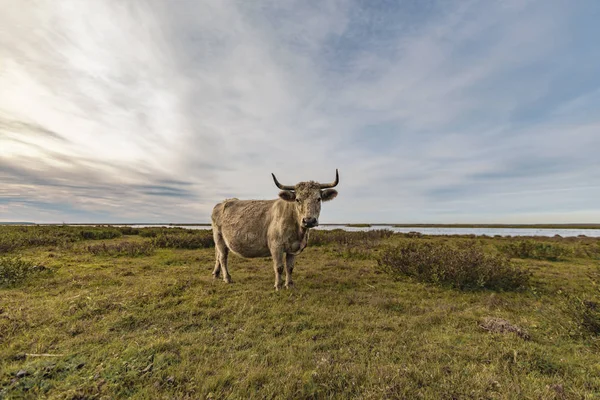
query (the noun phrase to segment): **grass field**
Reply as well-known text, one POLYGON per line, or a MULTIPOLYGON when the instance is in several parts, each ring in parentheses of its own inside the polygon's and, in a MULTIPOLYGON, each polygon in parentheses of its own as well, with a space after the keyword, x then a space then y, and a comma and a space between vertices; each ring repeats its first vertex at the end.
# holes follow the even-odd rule
POLYGON ((587 238, 527 238, 428 237, 405 234, 350 232, 314 232, 307 249, 297 258, 294 290, 274 292, 271 259, 246 259, 230 256, 231 286, 211 279, 215 252, 207 232, 168 228, 21 227, 0 226, 0 398, 57 398, 61 399, 114 398, 259 398, 588 399, 600 399, 600 240, 587 238), (511 268, 529 277, 502 289, 462 286, 447 277, 462 265, 498 265, 509 255, 511 268), (454 259, 446 265, 432 255, 441 253, 454 259))

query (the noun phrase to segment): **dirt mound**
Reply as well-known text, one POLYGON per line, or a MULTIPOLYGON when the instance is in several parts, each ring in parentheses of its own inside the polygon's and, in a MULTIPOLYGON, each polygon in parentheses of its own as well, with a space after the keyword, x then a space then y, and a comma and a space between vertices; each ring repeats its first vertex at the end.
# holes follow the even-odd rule
POLYGON ((500 318, 492 317, 486 317, 483 322, 479 324, 481 328, 490 332, 499 333, 507 333, 511 332, 524 339, 528 340, 530 337, 527 331, 520 327, 516 325, 514 325, 508 321, 500 318))

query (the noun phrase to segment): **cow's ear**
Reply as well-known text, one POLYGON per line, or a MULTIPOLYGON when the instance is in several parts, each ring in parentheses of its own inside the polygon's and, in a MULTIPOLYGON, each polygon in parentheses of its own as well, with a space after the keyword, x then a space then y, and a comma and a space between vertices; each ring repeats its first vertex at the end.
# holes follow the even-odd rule
POLYGON ((329 201, 334 199, 338 194, 338 193, 336 190, 332 189, 326 189, 321 192, 321 195, 322 201, 329 201))
POLYGON ((296 196, 294 192, 285 190, 279 193, 279 197, 284 200, 289 202, 293 202, 296 198, 296 196))

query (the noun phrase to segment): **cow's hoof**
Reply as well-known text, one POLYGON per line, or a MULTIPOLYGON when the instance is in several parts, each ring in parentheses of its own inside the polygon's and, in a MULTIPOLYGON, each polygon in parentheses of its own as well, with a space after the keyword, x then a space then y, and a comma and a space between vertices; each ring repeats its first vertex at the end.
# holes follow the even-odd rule
POLYGON ((282 288, 280 286, 276 285, 274 287, 275 291, 278 291, 282 288))
POLYGON ((214 280, 215 278, 215 280, 220 278, 220 274, 217 274, 213 273, 212 276, 214 280))
POLYGON ((294 283, 292 282, 288 283, 285 286, 286 289, 294 289, 294 283))
POLYGON ((225 277, 223 280, 224 282, 228 284, 232 283, 232 281, 231 277, 227 276, 229 277, 225 277))

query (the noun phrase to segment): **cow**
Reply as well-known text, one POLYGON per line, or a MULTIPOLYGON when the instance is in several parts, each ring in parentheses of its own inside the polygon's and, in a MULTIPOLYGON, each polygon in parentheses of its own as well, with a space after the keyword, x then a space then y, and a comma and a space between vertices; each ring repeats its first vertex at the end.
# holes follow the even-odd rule
POLYGON ((329 201, 335 198, 338 193, 334 188, 340 182, 337 168, 335 182, 323 184, 314 181, 300 182, 293 186, 281 185, 273 173, 272 176, 275 184, 280 190, 278 199, 270 200, 240 200, 236 198, 225 200, 214 207, 211 219, 216 252, 216 259, 213 277, 217 280, 221 274, 224 282, 231 283, 231 278, 227 265, 229 251, 246 258, 272 257, 275 275, 275 290, 281 290, 284 259, 286 276, 285 283, 286 290, 293 287, 292 275, 295 257, 301 253, 307 245, 309 230, 318 226, 322 201, 329 201))

